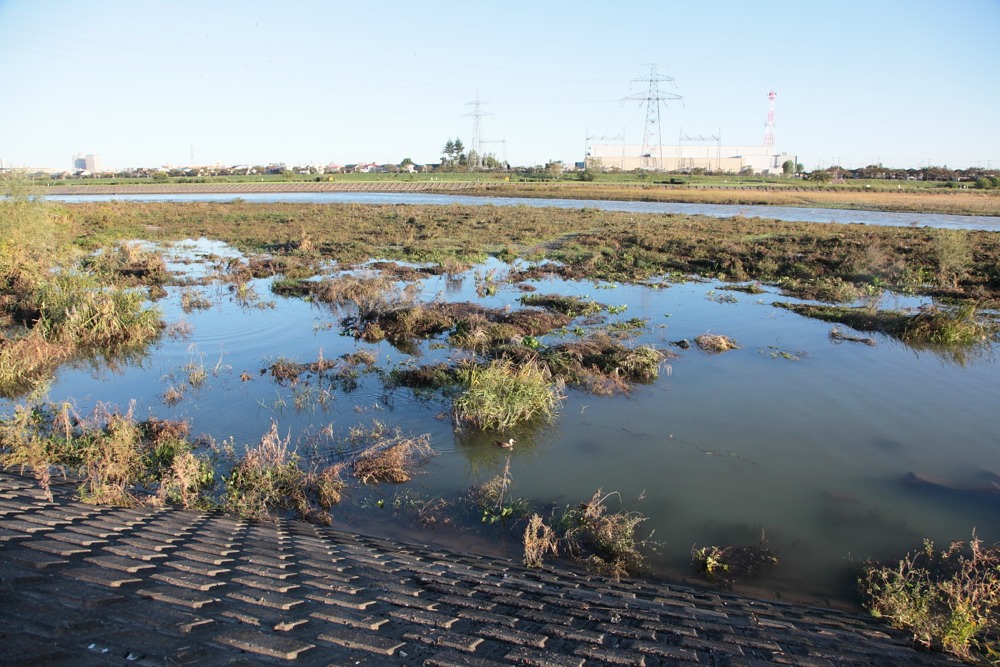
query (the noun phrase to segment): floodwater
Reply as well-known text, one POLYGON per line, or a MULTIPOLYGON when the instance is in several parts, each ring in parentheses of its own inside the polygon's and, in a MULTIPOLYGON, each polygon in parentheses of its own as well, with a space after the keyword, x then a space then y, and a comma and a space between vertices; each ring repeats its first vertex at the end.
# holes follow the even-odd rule
MULTIPOLYGON (((518 557, 519 533, 473 521, 431 528, 413 528, 391 509, 403 497, 417 504, 440 495, 455 506, 468 488, 500 473, 509 455, 514 494, 540 509, 586 502, 598 488, 609 494, 608 508, 634 510, 649 517, 638 529, 661 544, 650 556, 655 574, 676 580, 688 577, 691 546, 754 544, 763 535, 781 563, 749 592, 828 603, 850 603, 852 560, 898 556, 929 538, 941 543, 978 536, 990 543, 1000 540, 1000 494, 984 491, 1000 472, 1000 385, 995 345, 961 364, 945 355, 913 349, 875 333, 876 346, 831 340, 831 326, 772 306, 774 300, 790 300, 770 291, 756 295, 724 290, 716 282, 689 282, 656 288, 551 280, 529 282, 541 294, 577 295, 626 309, 586 329, 639 317, 648 323, 631 341, 677 352, 654 383, 636 386, 628 396, 600 397, 570 390, 555 424, 513 432, 518 444, 509 453, 490 444, 499 435, 456 431, 446 414, 450 406, 442 396, 420 397, 405 389, 387 390, 376 373, 363 375, 354 391, 308 384, 281 386, 260 371, 279 358, 307 362, 360 350, 373 351, 382 370, 446 360, 452 352, 428 340, 416 354, 404 354, 387 343, 364 344, 340 333, 339 313, 306 300, 273 296, 267 279, 251 283, 262 301, 255 306, 237 303, 222 285, 172 289, 157 304, 168 323, 185 323, 188 336, 165 336, 143 359, 114 371, 85 365, 62 368, 47 397, 53 401, 72 401, 82 415, 101 402, 126 408, 134 400, 136 416, 189 420, 193 433, 253 444, 276 422, 281 434, 304 446, 328 425, 341 441, 352 427, 379 421, 414 435, 427 433, 437 454, 411 483, 402 486, 352 487, 343 505, 334 509, 334 524, 388 532, 405 530, 411 538, 518 557), (672 345, 710 331, 734 338, 742 348, 715 355, 672 345), (185 314, 179 302, 183 290, 194 289, 214 304, 185 314), (945 484, 932 490, 906 483, 909 473, 933 476, 945 484), (185 385, 190 365, 204 367, 209 379, 198 389, 185 385), (170 387, 183 389, 183 399, 168 405, 164 397, 170 387), (330 389, 332 400, 318 400, 323 388, 330 389)), ((500 279, 510 267, 493 260, 467 273, 461 282, 431 277, 422 282, 423 297, 519 308, 517 286, 501 283, 496 295, 478 298, 473 273, 494 269, 500 279)), ((166 249, 176 259, 233 253, 223 245, 201 239, 166 249)), ((172 263, 170 267, 190 276, 204 270, 198 264, 172 263)), ((542 338, 546 344, 578 336, 571 330, 542 338)), ((890 305, 915 306, 919 300, 887 297, 890 305)))
POLYGON ((260 203, 334 203, 444 205, 448 204, 543 207, 576 209, 583 208, 640 213, 663 213, 728 217, 737 216, 766 218, 784 221, 880 225, 885 226, 923 226, 939 228, 1000 231, 1000 217, 951 215, 926 213, 886 212, 801 207, 626 201, 493 197, 415 193, 331 192, 316 193, 184 194, 118 195, 81 195, 49 196, 45 199, 70 203, 106 201, 136 201, 223 202, 237 200, 260 203))

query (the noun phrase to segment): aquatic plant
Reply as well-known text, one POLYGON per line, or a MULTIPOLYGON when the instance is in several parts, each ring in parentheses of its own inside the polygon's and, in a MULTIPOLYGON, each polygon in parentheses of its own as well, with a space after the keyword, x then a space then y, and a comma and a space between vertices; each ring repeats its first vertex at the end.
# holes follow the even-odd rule
POLYGON ((569 553, 575 558, 583 560, 595 570, 617 579, 635 574, 645 565, 645 558, 639 548, 645 544, 646 540, 636 540, 635 529, 648 518, 637 512, 622 511, 609 513, 606 502, 609 497, 618 493, 603 494, 602 489, 598 489, 589 501, 568 509, 556 521, 563 531, 563 539, 569 553))
POLYGON ((693 546, 691 552, 692 563, 698 572, 730 586, 737 579, 758 575, 769 570, 779 563, 779 559, 767 546, 763 530, 759 540, 756 544, 744 546, 720 546, 714 545, 700 548, 693 546))
POLYGON ((528 504, 526 500, 513 497, 510 492, 512 477, 510 469, 510 456, 505 459, 504 468, 500 474, 481 484, 472 487, 467 494, 470 500, 482 514, 481 519, 482 523, 491 524, 499 522, 517 521, 527 510, 528 504))

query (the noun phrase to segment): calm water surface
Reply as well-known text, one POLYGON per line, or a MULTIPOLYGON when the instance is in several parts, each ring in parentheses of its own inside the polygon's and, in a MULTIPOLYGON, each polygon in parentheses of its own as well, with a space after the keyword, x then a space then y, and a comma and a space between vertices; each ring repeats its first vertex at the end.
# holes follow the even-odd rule
MULTIPOLYGON (((640 528, 663 544, 652 560, 658 572, 677 579, 688 575, 691 545, 752 544, 763 534, 782 562, 769 577, 756 583, 761 594, 829 601, 850 600, 849 559, 892 556, 919 546, 925 536, 940 542, 969 538, 973 530, 989 543, 1000 539, 1000 495, 975 492, 1000 471, 1000 387, 995 347, 962 365, 931 352, 915 350, 876 334, 876 347, 830 340, 831 326, 772 306, 778 295, 720 291, 717 282, 691 282, 658 289, 548 280, 531 283, 542 293, 574 294, 629 308, 604 323, 642 317, 648 328, 632 341, 678 352, 659 379, 624 396, 606 398, 570 391, 555 425, 516 432, 518 444, 509 455, 515 493, 538 507, 583 503, 599 488, 620 494, 609 498, 609 508, 638 510, 650 518, 640 528), (730 335, 742 348, 718 355, 674 348, 671 343, 707 332, 730 335), (954 488, 932 492, 906 484, 908 473, 932 474, 954 488)), ((386 343, 371 346, 340 335, 339 314, 305 301, 273 296, 266 279, 253 283, 259 295, 274 307, 241 307, 222 286, 195 287, 215 304, 209 309, 183 313, 178 287, 158 303, 168 322, 186 322, 188 337, 166 337, 142 360, 114 371, 87 366, 62 368, 48 396, 53 401, 72 400, 83 414, 101 402, 124 407, 135 400, 137 417, 189 419, 194 433, 243 444, 257 442, 275 420, 281 432, 300 442, 329 425, 340 438, 352 427, 378 420, 415 434, 428 433, 438 454, 410 485, 354 489, 335 513, 335 521, 395 531, 390 509, 369 509, 381 497, 389 506, 401 492, 420 499, 441 496, 454 501, 470 487, 499 473, 508 454, 490 445, 496 434, 456 432, 442 415, 450 406, 442 397, 423 399, 402 388, 389 393, 375 374, 365 375, 354 392, 339 391, 327 405, 294 406, 310 390, 277 385, 260 371, 279 357, 305 362, 362 349, 374 351, 381 369, 445 360, 451 352, 424 345, 417 355, 402 354, 386 343), (210 376, 203 387, 187 388, 180 403, 168 406, 162 397, 170 386, 182 386, 191 363, 204 365, 210 376)), ((472 524, 467 528, 423 529, 417 539, 518 555, 518 536, 472 524)), ((494 296, 478 300, 471 271, 459 285, 431 277, 422 282, 423 296, 518 308, 519 289, 507 284, 494 296)), ((170 253, 177 258, 227 252, 220 244, 203 241, 172 246, 170 253)), ((501 277, 508 265, 493 261, 477 270, 495 269, 501 277)), ((173 265, 192 275, 202 270, 198 265, 173 265)))

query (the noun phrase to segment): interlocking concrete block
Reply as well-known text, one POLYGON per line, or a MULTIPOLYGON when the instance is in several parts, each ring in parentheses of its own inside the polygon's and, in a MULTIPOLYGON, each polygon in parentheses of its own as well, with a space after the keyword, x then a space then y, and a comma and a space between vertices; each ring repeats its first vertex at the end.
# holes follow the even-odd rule
POLYGON ((362 650, 381 655, 391 656, 401 649, 406 646, 406 642, 371 632, 349 628, 332 627, 318 635, 318 640, 341 646, 345 648, 362 650))
POLYGON ((315 611, 310 614, 311 617, 319 620, 364 630, 377 630, 390 620, 382 616, 346 608, 329 607, 322 610, 315 611))
POLYGON ((242 576, 236 576, 231 579, 232 583, 266 591, 281 593, 287 593, 301 587, 292 581, 254 575, 244 575, 242 576))
POLYGON ((151 575, 152 579, 174 586, 199 591, 209 591, 226 585, 226 582, 216 578, 194 573, 170 569, 165 567, 159 569, 157 572, 151 575))
POLYGON ((403 634, 403 638, 411 641, 418 642, 437 648, 447 648, 472 653, 484 642, 483 638, 455 632, 436 630, 425 628, 416 628, 403 634))
POLYGON ((480 636, 518 645, 529 646, 539 648, 543 648, 548 638, 544 635, 505 627, 495 626, 483 626, 475 629, 474 633, 480 636))
POLYGON ((104 586, 115 588, 128 585, 141 583, 143 580, 126 572, 119 571, 96 566, 80 566, 64 570, 65 575, 82 581, 104 586))
POLYGON ((519 646, 506 653, 505 659, 509 664, 528 665, 534 667, 581 667, 586 663, 584 658, 541 651, 523 646, 519 646))
POLYGON ((601 664, 614 665, 632 665, 643 667, 646 663, 644 655, 636 655, 630 652, 626 652, 606 649, 589 645, 582 645, 574 648, 574 654, 597 662, 601 664))
POLYGON ((19 518, 4 518, 3 527, 9 531, 25 533, 31 535, 42 533, 47 533, 53 531, 52 527, 42 524, 32 522, 19 518))
POLYGON ((304 592, 304 598, 327 605, 333 605, 350 609, 365 610, 378 604, 378 601, 367 598, 363 596, 353 596, 332 591, 317 590, 304 592))
POLYGON ((69 564, 69 560, 55 555, 32 549, 20 547, 5 549, 3 554, 6 560, 22 566, 41 570, 48 568, 53 568, 69 564))
POLYGON ((404 608, 397 608, 389 611, 389 616, 406 622, 442 628, 450 628, 460 619, 447 615, 425 610, 404 608))
POLYGON ((242 558, 237 558, 236 563, 232 566, 232 570, 257 576, 275 579, 286 579, 297 574, 295 570, 291 569, 292 563, 284 563, 283 567, 277 568, 262 564, 247 562, 242 558))
POLYGON ((294 607, 305 603, 305 601, 299 598, 261 590, 240 588, 236 588, 231 590, 227 593, 227 597, 250 604, 286 611, 294 607))
POLYGON ((62 558, 67 558, 78 555, 89 554, 92 550, 82 547, 57 540, 45 539, 32 539, 24 542, 23 546, 30 549, 34 549, 40 551, 62 558))
POLYGON ((604 641, 605 633, 562 625, 552 624, 547 624, 541 628, 541 632, 546 635, 564 640, 575 642, 584 642, 599 645, 604 641))
POLYGON ((315 648, 315 644, 302 641, 298 639, 276 634, 241 628, 222 633, 213 638, 216 642, 251 653, 286 660, 294 660, 304 653, 315 648))
POLYGON ((105 552, 133 559, 151 562, 167 558, 167 554, 157 551, 149 550, 139 547, 127 544, 110 544, 102 548, 105 552))
POLYGON ((455 613, 461 618, 485 625, 513 628, 517 624, 517 619, 513 617, 485 611, 481 611, 474 609, 460 609, 455 613))
MULTIPOLYGON (((178 557, 173 553, 170 558, 163 561, 163 566, 179 571, 198 575, 211 578, 217 578, 230 572, 230 568, 220 565, 207 563, 200 560, 178 557)), ((190 554, 194 552, 186 552, 190 554)))
POLYGON ((366 589, 365 587, 351 583, 359 578, 355 576, 343 576, 335 575, 314 577, 310 574, 309 577, 298 580, 303 588, 310 589, 314 588, 317 589, 336 592, 351 595, 355 595, 366 589))
POLYGON ((224 605, 217 611, 220 617, 232 619, 244 624, 273 629, 286 633, 290 630, 306 624, 310 621, 307 617, 284 610, 252 604, 242 603, 232 600, 226 600, 224 605))
POLYGON ((99 556, 90 556, 83 559, 87 562, 105 568, 133 574, 146 570, 155 569, 156 566, 145 561, 141 561, 116 555, 103 555, 99 556))
MULTIPOLYGON (((636 640, 630 643, 629 649, 650 656, 655 656, 656 659, 668 659, 672 661, 677 661, 695 663, 700 662, 697 651, 692 648, 686 648, 663 642, 653 642, 636 640)), ((742 652, 727 651, 725 655, 742 655, 742 652)))
POLYGON ((451 606, 455 606, 482 611, 491 611, 497 606, 496 603, 484 598, 470 595, 466 597, 461 597, 457 595, 446 594, 448 595, 438 595, 437 599, 443 604, 451 606))
POLYGON ((208 605, 220 602, 220 598, 194 590, 170 585, 151 585, 147 585, 137 591, 138 595, 169 604, 178 605, 192 609, 199 610, 208 605))
POLYGON ((511 663, 505 660, 504 661, 494 660, 476 655, 452 653, 453 652, 435 650, 432 655, 425 659, 423 664, 427 667, 508 667, 511 663))

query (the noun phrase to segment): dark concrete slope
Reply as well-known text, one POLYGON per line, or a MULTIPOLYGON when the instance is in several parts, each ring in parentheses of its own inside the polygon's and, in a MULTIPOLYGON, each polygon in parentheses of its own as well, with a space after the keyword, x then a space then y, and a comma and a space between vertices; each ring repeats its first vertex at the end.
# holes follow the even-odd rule
POLYGON ((391 664, 468 665, 700 664, 705 665, 948 665, 945 657, 911 650, 905 635, 885 630, 870 619, 823 609, 798 607, 640 581, 615 582, 567 571, 526 569, 511 563, 353 535, 297 522, 253 523, 217 515, 166 509, 128 509, 91 506, 72 501, 72 487, 57 487, 53 503, 45 500, 31 479, 0 474, 0 634, 3 639, 0 663, 7 665, 172 665, 271 664, 291 661, 305 665, 391 664))

